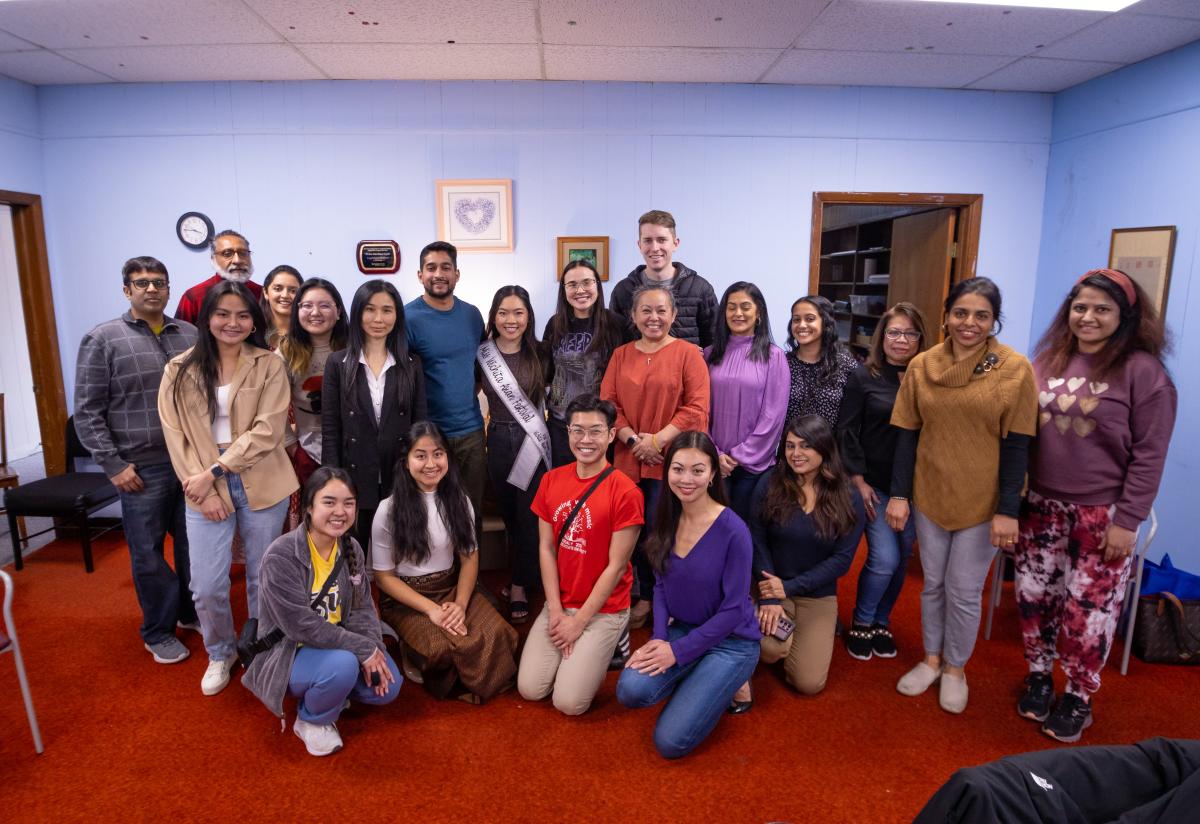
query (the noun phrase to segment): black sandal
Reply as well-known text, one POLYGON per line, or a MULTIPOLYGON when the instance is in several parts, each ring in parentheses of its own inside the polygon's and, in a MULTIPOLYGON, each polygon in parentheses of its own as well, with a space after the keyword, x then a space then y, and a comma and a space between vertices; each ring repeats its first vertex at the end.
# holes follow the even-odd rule
POLYGON ((509 605, 509 620, 512 625, 520 625, 526 623, 529 619, 529 605, 527 601, 523 600, 512 600, 509 605))

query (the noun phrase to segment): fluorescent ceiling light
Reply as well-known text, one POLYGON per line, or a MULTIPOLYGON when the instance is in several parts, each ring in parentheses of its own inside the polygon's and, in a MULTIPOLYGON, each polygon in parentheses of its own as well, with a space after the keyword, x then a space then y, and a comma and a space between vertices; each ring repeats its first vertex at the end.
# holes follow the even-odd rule
POLYGON ((981 5, 1077 10, 1079 11, 1116 12, 1134 4, 1138 0, 911 0, 915 2, 932 2, 981 5))

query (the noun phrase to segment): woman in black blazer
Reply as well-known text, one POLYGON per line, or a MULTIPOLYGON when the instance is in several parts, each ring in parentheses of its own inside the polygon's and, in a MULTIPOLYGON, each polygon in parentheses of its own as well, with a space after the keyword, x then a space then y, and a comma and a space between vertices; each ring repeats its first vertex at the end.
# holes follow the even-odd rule
POLYGON ((325 367, 322 396, 322 464, 348 470, 358 490, 358 516, 353 535, 368 552, 374 513, 382 499, 391 493, 395 460, 400 451, 400 443, 414 422, 424 419, 427 413, 424 380, 420 359, 408 350, 402 301, 392 284, 377 279, 365 282, 356 292, 351 305, 348 349, 331 354, 325 367))

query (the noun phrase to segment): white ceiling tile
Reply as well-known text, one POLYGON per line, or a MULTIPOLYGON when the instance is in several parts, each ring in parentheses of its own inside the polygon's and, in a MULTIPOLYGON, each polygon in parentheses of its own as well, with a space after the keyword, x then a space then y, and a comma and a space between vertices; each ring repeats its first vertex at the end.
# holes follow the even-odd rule
POLYGON ((0 74, 35 85, 44 85, 112 82, 113 78, 104 75, 47 50, 0 53, 0 74))
POLYGON ((283 44, 143 47, 59 50, 61 54, 125 82, 150 82, 323 79, 324 75, 300 56, 293 47, 283 44))
POLYGON ((1040 58, 1055 58, 1107 62, 1134 63, 1180 46, 1200 38, 1200 19, 1194 21, 1184 19, 1133 14, 1116 14, 1040 50, 1036 56, 1040 58))
POLYGON ((540 8, 543 38, 547 44, 566 45, 738 47, 753 48, 787 48, 828 4, 828 0, 657 0, 542 0, 540 8))
POLYGON ((56 0, 52 2, 0 3, 0 29, 55 50, 67 48, 210 43, 260 43, 278 41, 279 37, 239 0, 198 0, 191 2, 152 0, 56 0))
POLYGON ((796 42, 796 48, 831 50, 896 52, 908 50, 942 53, 1022 56, 1104 18, 1104 13, 932 3, 870 2, 866 0, 836 0, 796 42))
POLYGON ((36 49, 37 46, 23 39, 0 30, 0 52, 30 50, 36 49))
POLYGON ((657 82, 713 82, 746 83, 755 82, 779 54, 779 50, 757 49, 736 49, 666 48, 546 45, 545 50, 546 74, 549 80, 584 80, 600 78, 608 81, 657 82))
POLYGON ((540 79, 541 71, 537 45, 469 44, 427 44, 407 45, 385 44, 364 44, 351 48, 337 44, 304 44, 296 46, 332 79, 374 80, 379 79, 422 80, 518 80, 540 79))
POLYGON ((777 83, 836 85, 876 85, 951 88, 961 87, 985 73, 1003 66, 1010 58, 998 56, 985 57, 928 53, 897 53, 801 50, 788 50, 782 59, 764 78, 764 82, 777 83))
POLYGON ((1195 0, 1140 0, 1142 1, 1126 9, 1126 11, 1141 14, 1153 14, 1195 19, 1200 19, 1200 3, 1195 0))
POLYGON ((535 0, 356 0, 352 2, 332 3, 327 0, 245 0, 248 4, 274 28, 291 41, 299 43, 444 43, 452 39, 459 43, 537 43, 535 0))
POLYGON ((969 88, 987 90, 1057 92, 1120 68, 1123 64, 1103 62, 1060 60, 1037 58, 1023 58, 971 84, 969 88))

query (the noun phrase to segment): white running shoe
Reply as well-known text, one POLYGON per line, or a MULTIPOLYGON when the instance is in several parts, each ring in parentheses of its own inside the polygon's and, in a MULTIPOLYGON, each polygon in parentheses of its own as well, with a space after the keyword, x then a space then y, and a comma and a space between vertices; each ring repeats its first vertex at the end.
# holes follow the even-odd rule
POLYGON ((294 732, 304 743, 309 754, 318 757, 330 755, 342 749, 343 742, 334 724, 318 725, 305 721, 297 716, 293 728, 294 732))
POLYGON ((231 675, 231 671, 236 658, 220 661, 210 659, 209 663, 201 683, 202 693, 207 696, 212 696, 218 694, 228 685, 231 675))

